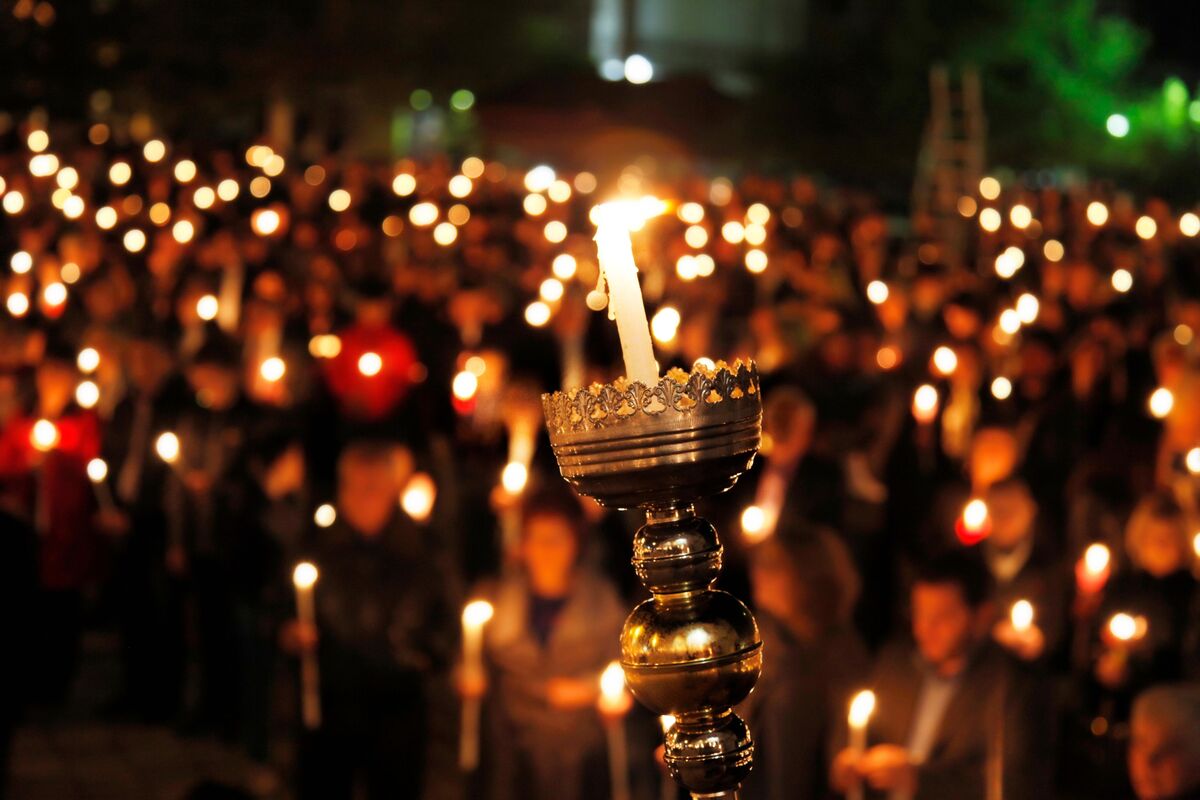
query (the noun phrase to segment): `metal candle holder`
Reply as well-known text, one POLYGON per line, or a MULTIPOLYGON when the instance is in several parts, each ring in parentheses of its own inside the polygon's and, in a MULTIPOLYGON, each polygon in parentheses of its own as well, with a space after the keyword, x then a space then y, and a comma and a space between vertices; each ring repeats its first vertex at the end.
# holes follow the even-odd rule
POLYGON ((665 758, 674 778, 698 799, 733 798, 752 767, 753 745, 747 726, 731 709, 750 694, 762 670, 762 645, 756 622, 747 607, 732 595, 712 588, 721 571, 723 550, 714 527, 694 512, 696 500, 728 490, 752 463, 760 444, 762 412, 758 373, 752 362, 706 368, 698 366, 690 374, 674 369, 653 386, 619 380, 610 384, 542 396, 551 444, 563 477, 578 491, 613 509, 642 508, 647 521, 634 538, 632 563, 639 578, 652 595, 627 618, 621 636, 621 661, 629 688, 641 703, 658 715, 673 715, 677 721, 665 736, 665 758))

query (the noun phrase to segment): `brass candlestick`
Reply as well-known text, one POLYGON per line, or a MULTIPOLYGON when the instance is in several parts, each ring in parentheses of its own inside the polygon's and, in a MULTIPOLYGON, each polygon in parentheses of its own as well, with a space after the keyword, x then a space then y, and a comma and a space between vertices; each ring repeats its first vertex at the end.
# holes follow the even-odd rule
POLYGON ((632 563, 639 578, 653 596, 633 610, 621 633, 621 660, 631 692, 656 715, 672 714, 677 721, 665 736, 665 758, 674 777, 697 799, 733 798, 752 766, 753 746, 747 726, 731 709, 750 694, 762 669, 762 645, 756 623, 745 605, 728 593, 712 588, 721 570, 723 550, 714 527, 695 513, 694 501, 728 490, 752 463, 760 443, 762 411, 757 368, 741 361, 709 370, 699 366, 689 374, 674 370, 651 387, 621 379, 611 384, 542 396, 551 443, 563 477, 578 491, 613 509, 642 508, 647 521, 634 538, 632 563))

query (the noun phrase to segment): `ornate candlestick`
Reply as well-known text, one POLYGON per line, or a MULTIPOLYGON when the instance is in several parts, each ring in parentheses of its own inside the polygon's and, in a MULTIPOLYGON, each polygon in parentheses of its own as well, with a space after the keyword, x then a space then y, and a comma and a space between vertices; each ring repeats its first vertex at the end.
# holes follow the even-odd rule
POLYGON ((721 570, 723 550, 714 527, 695 513, 693 504, 698 498, 727 491, 752 463, 760 443, 762 408, 757 370, 752 363, 698 367, 690 374, 675 369, 651 386, 625 381, 542 396, 551 443, 563 477, 578 491, 611 508, 642 508, 647 522, 634 537, 632 562, 640 580, 654 596, 632 611, 621 634, 621 660, 631 692, 656 715, 673 715, 676 721, 665 736, 665 758, 674 777, 697 799, 733 798, 752 766, 753 746, 748 729, 731 708, 749 695, 762 669, 762 644, 751 612, 732 595, 712 588, 721 570))

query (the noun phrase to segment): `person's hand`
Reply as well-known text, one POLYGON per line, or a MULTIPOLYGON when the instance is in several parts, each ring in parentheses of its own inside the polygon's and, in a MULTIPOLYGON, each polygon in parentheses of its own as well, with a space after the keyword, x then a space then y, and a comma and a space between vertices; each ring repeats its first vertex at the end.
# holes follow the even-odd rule
POLYGON ((1104 686, 1110 689, 1117 689, 1127 682, 1129 675, 1127 656, 1122 651, 1111 649, 1106 649, 1097 660, 1094 669, 1095 678, 1104 686))
POLYGON ((546 684, 546 694, 549 704, 553 707, 560 710, 572 710, 589 706, 596 701, 597 688, 594 682, 571 678, 560 677, 549 679, 546 684))
POLYGON ((830 773, 830 783, 833 789, 842 794, 846 793, 860 785, 862 780, 859 770, 859 765, 863 755, 850 748, 845 748, 837 754, 832 763, 830 773))
POLYGON ((120 509, 114 508, 104 508, 97 512, 94 519, 97 528, 104 534, 113 538, 120 538, 126 535, 130 529, 130 521, 128 515, 120 509))
POLYGON ((993 628, 993 638, 1002 646, 1024 661, 1034 661, 1041 657, 1045 650, 1045 636, 1039 626, 1033 624, 1022 630, 1016 629, 1008 619, 1000 619, 993 628))
POLYGON ((872 788, 884 791, 897 791, 911 794, 916 791, 917 781, 917 770, 906 749, 897 745, 883 744, 871 748, 864 753, 859 764, 859 771, 872 788))
POLYGON ((286 652, 295 656, 315 652, 318 641, 318 633, 315 625, 303 622, 297 619, 292 619, 283 624, 279 633, 279 640, 281 648, 286 652))

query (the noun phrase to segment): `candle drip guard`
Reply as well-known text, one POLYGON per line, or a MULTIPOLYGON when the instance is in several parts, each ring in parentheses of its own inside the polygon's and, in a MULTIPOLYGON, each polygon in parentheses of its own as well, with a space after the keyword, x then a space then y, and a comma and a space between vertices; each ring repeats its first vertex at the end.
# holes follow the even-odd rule
POLYGON ((721 571, 723 550, 714 526, 694 513, 696 500, 727 491, 752 464, 761 440, 762 407, 758 373, 752 362, 698 366, 690 373, 674 369, 652 386, 620 379, 610 384, 542 395, 550 441, 563 477, 579 492, 615 509, 640 508, 647 520, 634 538, 632 563, 639 578, 653 596, 636 607, 625 622, 619 645, 627 683, 635 698, 657 715, 674 715, 676 722, 665 735, 665 758, 673 777, 697 799, 734 798, 753 765, 753 744, 747 726, 731 709, 750 694, 762 670, 762 645, 756 623, 748 608, 731 594, 712 588, 721 571))

